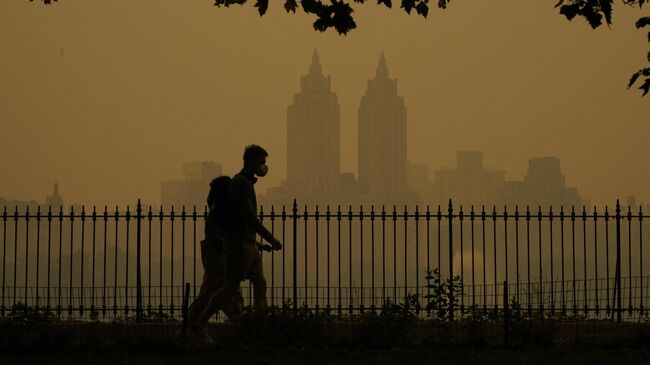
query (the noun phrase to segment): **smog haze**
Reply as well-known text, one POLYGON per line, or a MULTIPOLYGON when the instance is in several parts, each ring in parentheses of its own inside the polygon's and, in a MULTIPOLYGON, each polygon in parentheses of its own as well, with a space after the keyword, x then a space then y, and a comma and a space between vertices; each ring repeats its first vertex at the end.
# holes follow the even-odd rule
POLYGON ((18 0, 4 0, 0 5, 0 197, 42 201, 57 181, 66 202, 93 205, 131 204, 139 198, 154 205, 160 203, 161 181, 181 177, 183 162, 212 160, 223 165, 224 174, 234 174, 240 169, 243 147, 254 142, 268 149, 270 174, 258 184, 258 194, 282 183, 286 176, 287 108, 300 90, 300 77, 308 73, 314 49, 318 50, 323 74, 331 76, 331 90, 336 93, 340 107, 340 170, 357 174, 357 129, 359 104, 375 71, 381 51, 407 109, 408 162, 428 165, 430 171, 454 165, 457 150, 482 150, 486 165, 506 171, 506 180, 522 180, 531 157, 558 156, 569 186, 577 187, 580 195, 595 204, 611 204, 614 199, 635 194, 640 201, 649 201, 650 103, 636 90, 625 90, 630 75, 642 66, 647 52, 646 34, 633 28, 639 11, 618 6, 611 29, 592 30, 581 19, 571 22, 560 16, 552 1, 517 0, 454 2, 445 12, 434 8, 426 19, 366 3, 355 14, 358 27, 346 36, 312 30, 313 18, 303 13, 287 14, 279 3, 271 3, 268 14, 261 18, 253 6, 215 8, 210 1, 98 1, 64 0, 50 6, 18 0))

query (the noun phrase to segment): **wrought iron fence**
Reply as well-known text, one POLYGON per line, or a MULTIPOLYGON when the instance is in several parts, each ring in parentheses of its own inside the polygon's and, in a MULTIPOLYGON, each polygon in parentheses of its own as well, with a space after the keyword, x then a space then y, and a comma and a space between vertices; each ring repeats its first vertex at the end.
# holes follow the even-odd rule
MULTIPOLYGON (((342 314, 381 310, 383 304, 404 302, 409 295, 422 305, 416 308, 423 316, 432 315, 432 308, 441 303, 440 291, 454 299, 444 301, 449 318, 466 316, 473 311, 501 311, 508 306, 532 313, 638 320, 647 317, 649 278, 643 271, 643 262, 649 255, 648 248, 643 246, 643 232, 649 221, 642 210, 623 209, 618 202, 613 210, 587 212, 585 207, 558 210, 527 207, 501 210, 469 207, 439 206, 398 210, 397 206, 365 207, 299 207, 295 200, 292 205, 260 210, 259 217, 284 244, 283 250, 263 254, 270 304, 334 311, 342 314), (456 291, 448 289, 453 277, 461 284, 456 291)), ((50 207, 2 208, 2 291, 0 314, 4 315, 21 303, 53 312, 60 317, 101 319, 125 316, 180 315, 184 283, 190 283, 190 298, 197 294, 203 270, 199 256, 207 210, 144 207, 139 203, 134 207, 86 211, 86 207, 54 210, 50 207)), ((252 291, 249 285, 244 291, 245 300, 251 301, 252 291)))

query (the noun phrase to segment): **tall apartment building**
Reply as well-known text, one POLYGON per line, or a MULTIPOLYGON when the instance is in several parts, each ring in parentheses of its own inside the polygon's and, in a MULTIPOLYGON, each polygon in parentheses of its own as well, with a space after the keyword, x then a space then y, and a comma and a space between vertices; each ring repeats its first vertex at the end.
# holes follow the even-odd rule
POLYGON ((407 180, 407 110, 403 98, 397 94, 397 80, 390 78, 386 60, 382 52, 374 77, 368 81, 366 93, 362 96, 358 114, 358 176, 360 195, 364 201, 382 203, 413 203, 418 199, 417 194, 408 187, 407 180))
POLYGON ((331 89, 331 77, 324 75, 318 53, 315 49, 307 75, 301 76, 299 92, 293 96, 293 102, 287 107, 287 176, 280 186, 269 188, 266 195, 261 197, 260 201, 266 204, 291 204, 294 198, 301 204, 333 204, 347 202, 354 194, 356 183, 354 177, 340 172, 340 107, 337 96, 331 89))

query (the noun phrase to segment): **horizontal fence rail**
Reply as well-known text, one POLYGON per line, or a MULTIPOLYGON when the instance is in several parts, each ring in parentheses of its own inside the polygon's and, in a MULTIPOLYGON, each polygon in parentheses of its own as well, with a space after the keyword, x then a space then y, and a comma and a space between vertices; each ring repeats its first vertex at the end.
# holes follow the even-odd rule
MULTIPOLYGON (((258 217, 284 245, 282 251, 262 252, 270 304, 347 314, 381 310, 387 303, 410 304, 419 315, 450 319, 466 317, 473 313, 496 313, 508 309, 544 315, 635 320, 647 318, 649 278, 642 267, 650 252, 643 242, 643 231, 648 228, 648 217, 641 208, 621 207, 588 210, 584 207, 516 207, 499 210, 495 207, 454 207, 451 201, 444 207, 369 206, 301 207, 295 201, 288 206, 261 208, 258 217)), ((63 318, 103 320, 119 317, 180 317, 185 283, 190 283, 190 299, 197 295, 203 273, 199 249, 207 213, 206 208, 143 207, 139 201, 135 208, 72 208, 64 212, 63 207, 2 207, 2 286, 0 313, 3 317, 21 305, 41 308, 63 318)), ((252 303, 252 287, 244 282, 242 291, 247 304, 252 303)))

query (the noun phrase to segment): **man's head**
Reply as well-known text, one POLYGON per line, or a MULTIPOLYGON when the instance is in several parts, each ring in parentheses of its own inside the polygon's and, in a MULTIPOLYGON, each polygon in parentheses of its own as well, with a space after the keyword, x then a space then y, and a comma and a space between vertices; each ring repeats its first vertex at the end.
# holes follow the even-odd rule
POLYGON ((230 186, 231 178, 227 176, 221 176, 212 180, 210 184, 210 188, 209 193, 207 199, 207 203, 208 207, 212 208, 213 204, 220 205, 227 200, 227 196, 229 187, 230 186))
POLYGON ((246 147, 244 153, 243 157, 244 163, 244 168, 249 170, 253 172, 258 176, 264 176, 268 173, 268 168, 266 165, 266 159, 268 155, 267 151, 262 148, 261 146, 253 144, 246 147))

